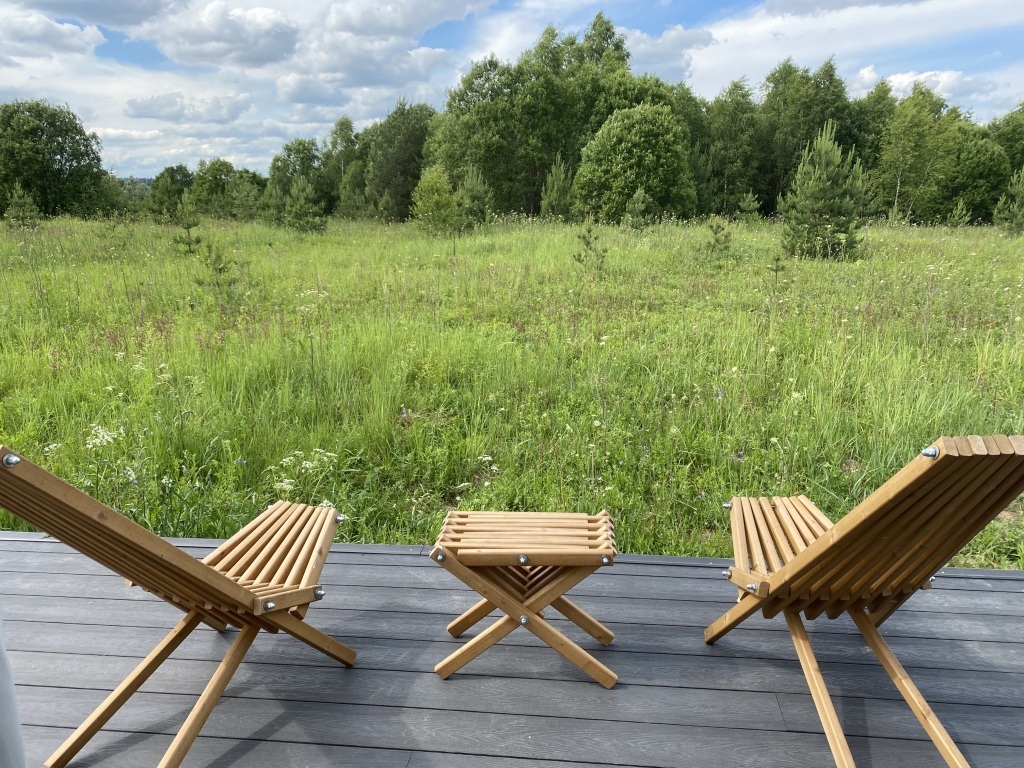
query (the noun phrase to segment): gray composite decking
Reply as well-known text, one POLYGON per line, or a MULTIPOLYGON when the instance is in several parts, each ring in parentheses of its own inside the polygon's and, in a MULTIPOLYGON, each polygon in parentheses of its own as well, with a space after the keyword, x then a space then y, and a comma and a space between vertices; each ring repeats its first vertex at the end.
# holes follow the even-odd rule
MULTIPOLYGON (((323 574, 327 597, 308 611, 309 623, 358 650, 356 667, 348 670, 290 637, 261 634, 189 754, 188 766, 366 766, 370 768, 581 768, 585 766, 825 766, 834 765, 784 621, 752 618, 711 648, 702 643, 702 630, 735 600, 735 589, 721 577, 724 560, 622 555, 568 594, 617 634, 607 649, 572 628, 569 634, 620 675, 618 684, 608 691, 521 629, 443 682, 432 668, 459 644, 445 633, 446 623, 475 601, 475 595, 426 557, 427 546, 334 545, 323 574)), ((50 538, 0 531, 0 611, 14 674, 30 765, 38 766, 181 617, 178 612, 50 538)), ((1024 580, 1022 572, 950 569, 941 574, 935 589, 915 595, 883 628, 883 633, 970 762, 975 768, 1015 768, 1024 765, 1024 580)), ((851 623, 845 620, 809 624, 815 649, 858 766, 941 766, 938 753, 851 623)), ((71 765, 136 768, 157 762, 230 643, 233 634, 198 629, 71 765)), ((184 539, 176 542, 199 557, 217 542, 184 539)))

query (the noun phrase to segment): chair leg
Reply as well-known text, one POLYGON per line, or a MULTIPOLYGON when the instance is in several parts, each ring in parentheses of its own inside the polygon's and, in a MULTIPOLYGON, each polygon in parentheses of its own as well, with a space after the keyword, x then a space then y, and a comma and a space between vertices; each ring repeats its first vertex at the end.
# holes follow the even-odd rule
POLYGON ((459 637, 466 631, 495 610, 495 606, 489 601, 485 599, 479 602, 463 614, 448 625, 447 630, 453 637, 459 637))
POLYGON ((263 621, 276 627, 350 668, 354 665, 356 657, 355 651, 291 615, 288 611, 282 610, 264 614, 260 617, 263 621))
POLYGON ((907 673, 900 663, 867 614, 861 611, 851 612, 851 616, 863 636, 927 733, 950 768, 969 768, 969 764, 907 673))
POLYGON ((605 646, 609 646, 614 639, 614 633, 585 611, 580 608, 563 596, 558 598, 551 603, 551 607, 555 609, 581 629, 589 634, 605 646))
POLYGON ((743 595, 737 603, 717 620, 706 628, 704 634, 704 640, 706 644, 711 645, 738 625, 761 607, 763 600, 754 593, 748 592, 743 595))
POLYGON ((504 616, 435 666, 435 671, 442 679, 446 679, 510 633, 520 625, 509 617, 504 616))
POLYGON ((232 677, 260 630, 259 625, 246 625, 242 629, 170 746, 157 768, 178 768, 189 750, 232 677))
POLYGON ((855 768, 855 764, 822 675, 805 629, 798 613, 785 610, 784 614, 791 635, 816 708, 832 753, 838 768, 855 768))
POLYGON ((198 625, 202 620, 199 614, 193 611, 187 614, 179 623, 132 672, 48 759, 44 764, 48 768, 60 768, 68 763, 173 652, 198 625))

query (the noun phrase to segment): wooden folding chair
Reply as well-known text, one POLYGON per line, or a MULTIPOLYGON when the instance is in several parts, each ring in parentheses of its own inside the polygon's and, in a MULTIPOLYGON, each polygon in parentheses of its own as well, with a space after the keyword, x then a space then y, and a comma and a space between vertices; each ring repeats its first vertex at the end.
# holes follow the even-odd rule
POLYGON ((607 647, 615 637, 611 631, 563 595, 600 567, 612 565, 615 557, 614 524, 606 511, 597 515, 518 512, 452 511, 448 514, 430 557, 484 598, 447 626, 450 634, 456 638, 497 609, 506 614, 436 666, 434 671, 444 680, 521 625, 608 689, 617 682, 617 675, 548 622, 542 612, 550 606, 607 647))
POLYGON ((842 768, 855 765, 799 613, 812 620, 824 614, 830 619, 848 613, 949 766, 968 767, 967 762, 876 628, 919 589, 928 587, 935 573, 990 521, 1024 492, 1024 437, 993 437, 940 438, 834 525, 805 496, 764 498, 735 497, 730 504, 735 563, 727 575, 739 588, 739 602, 705 630, 705 642, 712 644, 760 608, 767 619, 783 612, 836 764, 842 768))
POLYGON ((0 445, 0 506, 185 612, 185 617, 44 764, 51 768, 66 765, 201 622, 223 632, 229 624, 241 630, 160 763, 161 768, 179 766, 259 631, 284 631, 347 666, 354 665, 355 652, 303 622, 309 604, 325 595, 318 581, 341 518, 334 509, 278 501, 204 559, 200 561, 13 452, 0 445))

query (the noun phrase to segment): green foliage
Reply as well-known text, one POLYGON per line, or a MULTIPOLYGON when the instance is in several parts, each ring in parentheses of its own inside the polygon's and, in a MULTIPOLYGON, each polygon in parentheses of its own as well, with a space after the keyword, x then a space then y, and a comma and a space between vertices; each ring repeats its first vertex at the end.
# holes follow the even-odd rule
POLYGON ((650 198, 641 186, 636 191, 627 204, 622 222, 626 226, 636 230, 642 230, 656 222, 655 206, 650 198))
POLYGON ((998 142, 1005 152, 1012 169, 1024 167, 1024 100, 1014 110, 992 121, 989 126, 993 137, 998 142))
POLYGON ((866 169, 871 169, 877 166, 886 129, 896 109, 897 102, 887 81, 883 79, 878 82, 867 95, 852 102, 850 106, 850 140, 866 169))
MULTIPOLYGON (((833 60, 829 58, 813 75, 808 68, 798 68, 791 59, 786 59, 768 74, 762 87, 764 94, 759 111, 761 142, 763 149, 759 191, 761 198, 767 201, 777 201, 790 186, 801 160, 804 148, 811 143, 826 121, 832 120, 838 131, 846 132, 849 122, 850 107, 844 82, 838 77, 833 60)), ((841 144, 846 143, 843 136, 836 140, 841 144)), ((769 205, 769 213, 774 211, 769 205)))
POLYGON ((945 170, 936 190, 936 199, 931 206, 937 218, 941 218, 945 211, 948 218, 954 208, 961 205, 966 209, 969 221, 991 222, 991 213, 1010 179, 1012 171, 1004 150, 994 139, 988 129, 976 125, 966 120, 961 120, 948 127, 942 152, 947 160, 945 170))
POLYGON ((173 217, 173 223, 183 231, 175 235, 171 240, 182 248, 187 255, 194 255, 203 239, 193 234, 193 230, 200 225, 201 219, 190 190, 185 190, 182 194, 173 217))
MULTIPOLYGON (((0 440, 164 535, 224 537, 274 498, 333 503, 348 516, 339 537, 347 541, 430 544, 446 509, 608 509, 615 517, 619 551, 723 557, 730 554, 728 515, 720 503, 732 495, 806 494, 836 520, 938 434, 1021 434, 1024 396, 1020 243, 989 227, 874 227, 871 258, 852 263, 785 259, 778 275, 770 269, 782 228, 729 223, 735 258, 727 270, 707 256, 708 227, 664 223, 638 233, 595 224, 610 280, 570 259, 580 228, 538 221, 502 222, 459 239, 460 259, 439 252, 438 241, 420 228, 344 221, 317 238, 260 224, 217 223, 211 261, 204 242, 193 259, 182 258, 161 224, 81 221, 46 219, 32 233, 0 238, 0 303, 15 322, 0 339, 0 440)), ((1017 514, 983 533, 959 562, 1018 566, 1024 527, 1017 514)), ((24 525, 0 511, 0 527, 24 525)))
POLYGON ((469 225, 469 220, 453 189, 447 173, 441 165, 434 165, 424 170, 417 186, 413 193, 411 217, 415 223, 436 237, 455 237, 469 225))
POLYGON ((326 227, 326 221, 323 215, 323 208, 317 197, 316 192, 310 180, 304 174, 294 177, 288 196, 285 201, 284 214, 284 225, 299 232, 322 233, 326 227))
POLYGON ((0 200, 8 199, 16 183, 33 198, 41 214, 47 216, 65 214, 92 215, 102 211, 107 198, 102 189, 106 175, 101 166, 100 141, 96 133, 87 133, 78 117, 68 107, 58 107, 41 100, 23 100, 0 104, 0 200))
POLYGON ((490 189, 479 170, 471 166, 459 187, 456 196, 457 202, 462 211, 468 226, 478 226, 487 222, 491 214, 493 203, 493 196, 490 189))
POLYGON ((581 230, 576 233, 578 248, 572 252, 572 259, 586 269, 590 270, 599 277, 604 276, 605 264, 608 253, 608 247, 600 241, 600 236, 596 230, 593 222, 588 220, 581 230))
POLYGON ((307 183, 312 189, 312 205, 318 206, 321 212, 326 208, 328 193, 323 187, 321 171, 323 160, 321 148, 316 140, 311 138, 299 138, 286 143, 280 152, 272 158, 266 189, 263 194, 263 203, 266 216, 272 220, 288 224, 286 208, 296 181, 300 177, 305 178, 307 183))
POLYGON ((540 212, 542 217, 563 221, 568 221, 571 215, 573 204, 573 177, 572 172, 562 160, 561 154, 558 154, 548 174, 541 192, 541 201, 540 212))
POLYGON ((386 213, 393 220, 403 221, 409 217, 413 191, 419 182, 423 159, 423 150, 429 123, 436 113, 432 107, 422 103, 410 105, 401 99, 386 118, 367 137, 365 174, 366 194, 369 199, 378 201, 378 211, 384 211, 379 202, 386 196, 390 199, 386 213))
POLYGON ((236 170, 230 162, 222 158, 216 158, 212 160, 200 160, 194 175, 191 189, 196 207, 206 215, 219 218, 228 218, 231 214, 232 203, 228 190, 236 170))
POLYGON ((263 188, 261 183, 266 181, 258 174, 243 169, 233 173, 227 182, 226 195, 229 217, 241 221, 255 221, 260 215, 263 188))
POLYGON ((945 133, 957 119, 957 114, 943 120, 946 110, 945 102, 921 83, 915 83, 911 93, 896 105, 892 116, 883 133, 877 166, 871 173, 870 190, 878 212, 886 212, 891 219, 928 221, 933 220, 938 212, 933 207, 947 171, 947 159, 941 150, 945 133))
POLYGON ((340 218, 352 220, 369 217, 370 208, 365 195, 365 176, 363 172, 363 161, 356 159, 348 164, 338 190, 338 198, 335 212, 340 218))
MULTIPOLYGON (((322 148, 321 185, 325 195, 325 213, 329 215, 335 212, 338 207, 342 183, 352 163, 358 159, 358 143, 351 118, 344 116, 336 121, 322 148)), ((359 193, 364 192, 361 187, 359 193)))
POLYGON ((971 211, 964 202, 962 198, 957 198, 956 203, 946 220, 947 225, 953 227, 963 227, 971 224, 971 211))
POLYGON ((175 214, 183 193, 193 185, 194 176, 187 166, 180 164, 164 168, 155 178, 152 184, 149 199, 150 209, 156 216, 170 218, 175 214))
POLYGON ((277 185, 268 183, 261 196, 260 203, 260 217, 268 223, 279 225, 285 225, 285 213, 288 197, 277 185))
POLYGON ((40 212, 31 195, 22 188, 20 182, 15 181, 8 198, 4 218, 8 228, 33 229, 39 224, 40 212))
POLYGON ((618 223, 625 213, 627 204, 641 186, 651 201, 650 214, 684 217, 694 214, 696 194, 689 168, 688 149, 684 132, 668 107, 643 104, 636 107, 615 111, 584 149, 580 166, 574 183, 575 211, 582 216, 592 216, 603 222, 618 223))
POLYGON ((711 217, 708 221, 708 227, 712 235, 712 239, 709 245, 709 252, 712 257, 721 259, 729 256, 733 254, 732 240, 732 231, 726 219, 719 217, 711 217))
POLYGON ((760 203, 756 195, 750 189, 737 203, 736 210, 733 217, 738 221, 743 221, 751 223, 761 220, 760 209, 760 203))
POLYGON ((994 222, 1012 235, 1017 236, 1024 234, 1024 167, 1021 167, 1012 177, 1007 189, 998 202, 994 214, 994 222))
POLYGON ((732 82, 707 107, 707 124, 710 137, 707 149, 708 185, 703 194, 708 213, 731 214, 746 193, 757 186, 758 151, 757 146, 757 109, 749 85, 743 79, 732 82))
POLYGON ((862 170, 852 151, 844 155, 835 140, 835 125, 830 121, 825 124, 812 144, 805 148, 801 162, 789 191, 778 207, 784 223, 782 242, 784 250, 790 255, 806 258, 845 258, 853 254, 857 246, 857 230, 860 224, 864 194, 862 170))

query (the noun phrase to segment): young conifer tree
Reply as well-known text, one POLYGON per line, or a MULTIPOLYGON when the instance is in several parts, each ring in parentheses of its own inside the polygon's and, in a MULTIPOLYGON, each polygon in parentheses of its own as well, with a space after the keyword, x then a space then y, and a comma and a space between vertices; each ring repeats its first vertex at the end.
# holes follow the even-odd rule
POLYGON ((807 146, 789 191, 779 203, 778 209, 784 222, 782 244, 788 254, 803 258, 847 258, 856 250, 864 195, 863 172, 852 151, 844 155, 835 140, 835 123, 827 121, 812 144, 807 146))
POLYGON ((994 211, 994 220, 996 224, 1007 230, 1010 234, 1018 236, 1024 234, 1024 167, 1015 172, 1008 186, 1006 193, 1002 195, 994 211))
POLYGON ((20 182, 16 181, 13 186, 4 216, 8 226, 12 228, 32 229, 36 227, 40 217, 40 213, 32 196, 22 188, 20 182))
POLYGON ((545 218, 553 218, 565 221, 569 219, 573 204, 573 178, 571 170, 566 166, 559 152, 542 188, 541 197, 541 216, 545 218))

